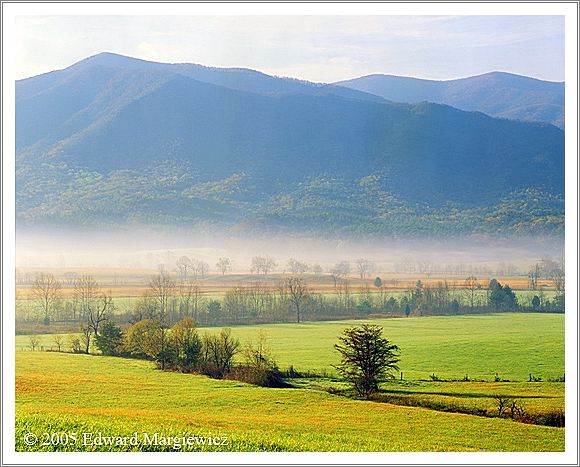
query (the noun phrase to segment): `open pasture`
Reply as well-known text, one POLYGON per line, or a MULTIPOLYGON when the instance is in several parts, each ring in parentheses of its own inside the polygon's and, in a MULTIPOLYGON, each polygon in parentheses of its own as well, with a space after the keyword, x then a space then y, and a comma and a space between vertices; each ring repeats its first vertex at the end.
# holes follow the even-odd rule
MULTIPOLYGON (((502 379, 514 381, 528 381, 530 373, 545 380, 561 378, 564 373, 564 315, 558 314, 524 313, 502 313, 481 315, 419 317, 384 319, 259 325, 233 327, 232 332, 243 343, 257 339, 259 333, 265 334, 280 368, 285 369, 292 366, 299 371, 305 371, 334 374, 333 365, 338 364, 338 355, 334 348, 338 336, 346 327, 367 322, 383 326, 385 336, 400 347, 401 361, 399 365, 405 380, 429 379, 433 373, 440 378, 462 380, 467 374, 470 379, 493 381, 496 374, 502 379)), ((28 351, 30 343, 27 335, 16 336, 16 347, 19 353, 28 351)), ((53 335, 41 335, 39 344, 47 348, 55 347, 53 335)), ((199 333, 215 331, 220 328, 200 328, 199 333)))
POLYGON ((43 432, 84 433, 100 433, 104 436, 131 436, 134 432, 174 436, 227 437, 227 445, 177 447, 188 450, 279 451, 564 451, 564 429, 518 423, 510 420, 439 412, 431 410, 349 399, 319 391, 303 389, 271 389, 256 387, 234 381, 219 381, 196 375, 160 372, 149 362, 119 358, 40 352, 16 352, 16 441, 18 450, 177 450, 172 446, 97 446, 93 445, 27 446, 23 442, 25 433, 32 432, 41 438, 43 432))

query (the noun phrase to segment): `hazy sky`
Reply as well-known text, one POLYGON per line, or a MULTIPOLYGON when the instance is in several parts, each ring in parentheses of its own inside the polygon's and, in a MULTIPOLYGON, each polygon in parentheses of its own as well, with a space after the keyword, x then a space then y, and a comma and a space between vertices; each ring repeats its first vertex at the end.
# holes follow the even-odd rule
POLYGON ((272 74, 323 82, 329 82, 374 73, 382 73, 436 79, 458 78, 497 70, 557 81, 564 81, 564 16, 372 16, 19 16, 16 22, 16 76, 22 78, 65 67, 85 57, 106 51, 162 62, 187 62, 215 66, 248 67, 272 74))

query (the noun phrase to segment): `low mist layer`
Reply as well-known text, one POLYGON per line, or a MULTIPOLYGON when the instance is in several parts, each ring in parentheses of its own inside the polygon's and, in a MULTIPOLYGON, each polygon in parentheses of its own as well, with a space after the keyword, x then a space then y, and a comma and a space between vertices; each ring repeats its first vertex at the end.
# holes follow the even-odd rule
POLYGON ((309 268, 318 267, 325 272, 341 261, 355 262, 362 258, 369 260, 376 272, 450 272, 489 271, 494 273, 502 267, 508 273, 516 273, 519 269, 524 270, 531 264, 546 258, 561 259, 564 254, 564 241, 551 238, 543 239, 536 238, 518 239, 465 238, 451 241, 386 239, 293 236, 289 235, 248 237, 216 234, 201 234, 183 229, 168 229, 158 230, 133 228, 124 230, 94 231, 75 229, 29 230, 19 231, 17 235, 16 266, 22 268, 58 268, 93 267, 147 269, 172 271, 177 269, 176 263, 180 257, 184 256, 207 263, 210 272, 219 273, 217 262, 224 257, 231 259, 231 272, 249 272, 253 257, 269 256, 276 264, 271 272, 289 272, 289 259, 305 263, 309 268))

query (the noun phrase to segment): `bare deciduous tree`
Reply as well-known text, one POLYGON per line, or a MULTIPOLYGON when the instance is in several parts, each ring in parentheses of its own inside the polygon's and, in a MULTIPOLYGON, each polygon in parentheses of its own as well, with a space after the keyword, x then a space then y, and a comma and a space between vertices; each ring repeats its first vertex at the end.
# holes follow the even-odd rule
POLYGON ((323 268, 319 265, 321 264, 315 264, 311 267, 311 271, 315 274, 322 274, 323 272, 323 268))
POLYGON ((223 275, 224 275, 231 270, 231 266, 232 267, 230 258, 226 257, 220 257, 217 262, 216 265, 223 275))
POLYGON ((295 310, 296 314, 297 322, 300 323, 301 319, 301 314, 305 300, 306 300, 310 293, 310 289, 309 288, 302 277, 291 277, 284 280, 284 285, 287 295, 295 310))
POLYGON ((246 287, 244 291, 248 299, 248 303, 249 311, 255 316, 263 316, 265 307, 268 297, 268 291, 266 285, 261 282, 254 282, 248 287, 246 287))
MULTIPOLYGON (((79 304, 82 312, 86 320, 88 331, 93 333, 95 338, 97 337, 101 323, 105 322, 113 308, 113 304, 111 294, 104 293, 94 278, 89 275, 85 275, 75 280, 74 294, 75 298, 79 304)), ((85 343, 85 347, 88 353, 90 345, 90 337, 85 343)))
POLYGON ((341 278, 346 278, 350 273, 351 269, 350 262, 346 261, 342 261, 336 264, 330 271, 334 282, 335 290, 338 286, 338 283, 341 278))
POLYGON ((252 258, 251 268, 251 272, 257 274, 262 274, 266 275, 270 273, 277 265, 274 259, 268 256, 263 257, 261 256, 257 256, 252 258))
POLYGON ((36 335, 30 335, 29 338, 29 345, 32 351, 35 351, 39 346, 39 337, 36 335))
POLYGON ((60 294, 61 284, 52 274, 44 274, 44 273, 37 276, 33 285, 33 295, 39 300, 44 316, 43 320, 45 325, 49 325, 50 323, 54 308, 60 294))
POLYGON ((222 329, 219 334, 206 334, 203 339, 203 346, 204 360, 210 368, 207 368, 209 374, 215 377, 221 378, 231 370, 234 356, 238 353, 240 345, 239 340, 231 336, 231 329, 222 329))
POLYGON ((351 307, 352 303, 350 282, 349 282, 348 278, 340 278, 335 281, 335 292, 337 296, 340 307, 347 312, 351 307))
POLYGON ((180 284, 178 289, 180 304, 180 314, 185 316, 192 315, 194 320, 198 323, 199 311, 205 306, 205 298, 202 293, 201 288, 195 281, 189 281, 186 283, 180 284))
POLYGON ((193 268, 195 275, 202 277, 205 277, 208 273, 210 268, 208 263, 204 261, 200 260, 194 260, 193 264, 193 268))
POLYGON ((557 292, 563 292, 565 288, 565 279, 564 266, 563 261, 559 262, 548 259, 542 259, 541 269, 542 275, 548 278, 552 281, 557 292))
POLYGON ((68 339, 69 347, 70 351, 74 353, 82 353, 83 349, 82 351, 81 339, 73 334, 69 336, 69 341, 68 339))
POLYGON ((82 344, 82 348, 84 349, 84 353, 89 354, 90 348, 92 331, 91 327, 87 324, 82 324, 80 329, 81 331, 80 343, 82 344))
POLYGON ((540 266, 537 262, 535 265, 531 267, 528 273, 528 277, 530 278, 530 285, 532 289, 532 290, 536 290, 538 286, 538 282, 541 276, 541 270, 540 266))
POLYGON ((372 272, 373 267, 373 263, 370 261, 364 258, 357 258, 356 263, 357 271, 361 279, 365 278, 368 275, 372 272))
POLYGON ((550 278, 553 282, 555 288, 557 292, 563 292, 565 289, 565 275, 563 269, 559 268, 557 268, 550 271, 550 278))
POLYGON ((176 285, 167 273, 161 273, 151 279, 149 286, 149 292, 156 304, 157 313, 151 333, 150 340, 152 350, 150 355, 155 357, 162 369, 164 369, 168 358, 169 336, 169 309, 170 301, 175 297, 176 291, 176 285))
POLYGON ((193 269, 193 265, 192 261, 189 257, 185 256, 181 256, 176 262, 177 267, 180 274, 180 277, 182 282, 186 282, 187 281, 188 273, 193 269))
POLYGON ((133 323, 147 319, 154 319, 157 313, 156 305, 155 301, 149 292, 145 292, 136 302, 134 307, 130 322, 133 323))
POLYGON ((63 336, 59 334, 55 334, 53 337, 53 341, 57 347, 57 351, 61 353, 61 349, 64 343, 64 336, 63 336))
POLYGON ((78 278, 78 273, 74 272, 68 272, 64 275, 67 285, 70 286, 74 286, 74 283, 77 278, 78 278))
POLYGON ((292 274, 302 274, 308 271, 308 264, 304 262, 299 261, 293 258, 290 258, 287 263, 289 269, 292 274))
POLYGON ((351 271, 350 261, 341 261, 335 265, 331 271, 332 274, 339 277, 345 277, 349 275, 351 271))
POLYGON ((176 287, 175 283, 167 273, 161 273, 155 276, 150 280, 148 292, 155 303, 157 314, 156 319, 163 324, 167 324, 169 309, 169 303, 171 298, 175 296, 176 287))
POLYGON ((470 305, 472 309, 474 307, 475 297, 475 292, 481 288, 479 282, 476 277, 470 276, 465 280, 464 284, 467 295, 470 300, 470 305))
POLYGON ((269 274, 277 265, 276 261, 272 258, 268 256, 267 255, 264 259, 263 267, 262 268, 265 275, 269 274))

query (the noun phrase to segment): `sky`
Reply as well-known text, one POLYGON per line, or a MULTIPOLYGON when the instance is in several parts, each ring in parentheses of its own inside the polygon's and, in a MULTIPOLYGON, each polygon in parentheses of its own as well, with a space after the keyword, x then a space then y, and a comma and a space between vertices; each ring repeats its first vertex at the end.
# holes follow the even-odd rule
POLYGON ((320 16, 60 16, 17 16, 16 21, 15 63, 16 78, 19 79, 66 67, 84 58, 106 51, 159 62, 186 62, 221 67, 245 67, 280 76, 287 76, 318 82, 332 82, 377 73, 433 79, 452 79, 494 71, 504 71, 554 81, 564 81, 564 16, 320 16))

